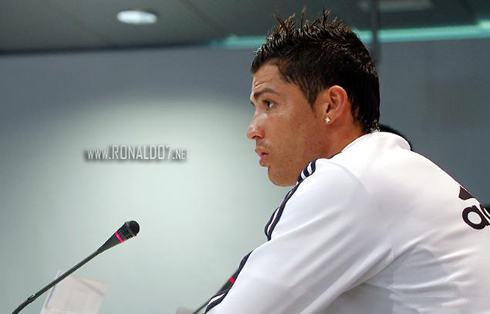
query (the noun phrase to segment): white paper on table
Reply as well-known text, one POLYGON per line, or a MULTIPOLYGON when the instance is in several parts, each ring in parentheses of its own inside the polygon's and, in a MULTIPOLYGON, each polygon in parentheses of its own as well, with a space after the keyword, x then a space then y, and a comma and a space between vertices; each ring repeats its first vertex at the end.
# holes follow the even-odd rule
POLYGON ((86 278, 79 276, 70 275, 58 284, 51 290, 41 311, 41 314, 97 314, 100 307, 107 288, 107 284, 103 282, 86 278))

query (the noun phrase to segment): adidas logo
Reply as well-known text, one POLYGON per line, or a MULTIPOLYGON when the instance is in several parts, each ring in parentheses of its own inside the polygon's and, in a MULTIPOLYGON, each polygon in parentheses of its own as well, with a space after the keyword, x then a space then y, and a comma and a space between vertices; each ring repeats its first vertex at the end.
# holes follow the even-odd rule
MULTIPOLYGON (((475 205, 465 208, 462 213, 462 217, 466 224, 475 229, 480 230, 490 225, 490 212, 486 209, 479 203, 479 208, 475 205)), ((474 198, 467 190, 460 186, 459 198, 463 200, 474 199, 474 198)))

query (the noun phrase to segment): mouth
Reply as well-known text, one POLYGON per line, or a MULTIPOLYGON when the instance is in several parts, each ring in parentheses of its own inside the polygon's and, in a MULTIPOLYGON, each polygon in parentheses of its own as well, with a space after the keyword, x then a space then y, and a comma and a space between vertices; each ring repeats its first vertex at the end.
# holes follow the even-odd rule
POLYGON ((270 153, 266 150, 262 148, 256 148, 255 151, 260 158, 259 163, 263 168, 264 166, 265 168, 266 164, 269 154, 270 153))

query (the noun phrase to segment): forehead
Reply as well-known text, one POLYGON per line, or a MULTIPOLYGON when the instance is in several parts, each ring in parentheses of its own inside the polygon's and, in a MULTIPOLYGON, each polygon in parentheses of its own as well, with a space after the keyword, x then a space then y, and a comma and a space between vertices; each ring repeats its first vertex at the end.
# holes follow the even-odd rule
POLYGON ((281 76, 278 68, 276 65, 266 64, 265 64, 255 73, 253 77, 252 88, 253 89, 259 88, 261 85, 269 83, 269 84, 274 83, 276 83, 276 81, 281 80, 281 76))
POLYGON ((250 98, 251 100, 266 92, 272 92, 278 94, 280 90, 284 88, 286 83, 282 78, 282 77, 277 66, 275 65, 266 64, 260 68, 253 76, 252 87, 250 98))

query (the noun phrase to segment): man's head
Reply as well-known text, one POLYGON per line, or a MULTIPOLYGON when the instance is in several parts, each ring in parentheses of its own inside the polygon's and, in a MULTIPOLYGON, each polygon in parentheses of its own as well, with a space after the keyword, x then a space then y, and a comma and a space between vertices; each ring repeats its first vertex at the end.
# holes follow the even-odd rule
POLYGON ((339 21, 328 21, 328 13, 324 12, 321 18, 311 22, 306 21, 297 30, 293 16, 279 21, 279 25, 270 32, 265 43, 257 52, 251 68, 254 78, 252 88, 251 100, 256 109, 254 116, 247 132, 248 137, 256 141, 257 152, 261 158, 261 165, 268 167, 269 177, 273 183, 280 185, 293 185, 299 173, 311 160, 321 157, 329 157, 343 149, 349 142, 361 135, 377 129, 379 117, 379 86, 377 74, 368 52, 356 35, 339 21))

